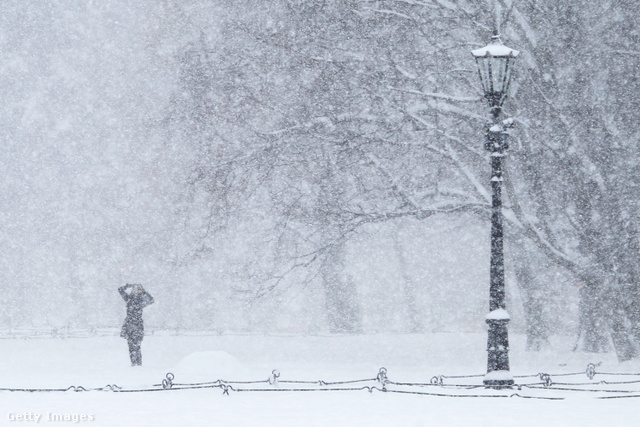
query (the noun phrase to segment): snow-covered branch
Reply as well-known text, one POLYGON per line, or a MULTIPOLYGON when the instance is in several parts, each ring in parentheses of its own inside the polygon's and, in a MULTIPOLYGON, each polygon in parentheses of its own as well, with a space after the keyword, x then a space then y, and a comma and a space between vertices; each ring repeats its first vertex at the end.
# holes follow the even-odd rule
POLYGON ((449 95, 440 93, 426 92, 419 91, 415 90, 401 88, 397 88, 392 86, 387 87, 392 90, 404 93, 413 94, 426 97, 441 99, 456 102, 477 102, 482 99, 479 97, 466 97, 449 95))

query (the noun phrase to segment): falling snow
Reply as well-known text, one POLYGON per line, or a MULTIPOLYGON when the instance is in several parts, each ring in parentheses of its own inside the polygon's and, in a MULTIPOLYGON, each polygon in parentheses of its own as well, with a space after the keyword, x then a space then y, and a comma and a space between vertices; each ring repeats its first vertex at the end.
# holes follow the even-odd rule
MULTIPOLYGON (((512 373, 579 371, 591 360, 616 373, 637 373, 640 358, 639 167, 639 3, 624 1, 424 1, 178 0, 40 1, 4 0, 0 9, 0 77, 3 150, 0 159, 0 343, 0 389, 113 385, 151 387, 173 368, 189 381, 263 377, 275 368, 291 378, 346 380, 377 373, 381 365, 409 382, 429 381, 434 374, 485 374, 487 319, 509 321, 512 373), (506 310, 489 311, 491 156, 484 148, 484 132, 509 129, 504 175, 494 181, 503 187, 506 310), (128 367, 126 342, 117 336, 126 312, 117 288, 129 283, 142 283, 156 301, 144 310, 143 368, 128 367), (508 54, 515 65, 501 123, 492 123, 471 51, 477 56, 508 54), (489 43, 495 28, 507 48, 489 43)), ((459 424, 468 423, 492 399, 433 403, 432 397, 379 394, 295 395, 290 404, 278 393, 212 397, 204 391, 147 394, 15 393, 0 390, 3 422, 27 414, 90 414, 94 423, 163 424, 161 417, 197 425, 217 412, 230 423, 239 415, 248 426, 262 417, 272 424, 317 425, 426 425, 440 409, 459 424), (182 402, 192 413, 166 412, 171 402, 182 402)), ((559 402, 511 400, 513 421, 559 414, 565 425, 610 423, 619 426, 635 416, 633 399, 597 401, 582 397, 559 402)), ((505 403, 493 402, 490 407, 505 414, 505 403)), ((476 425, 494 425, 487 414, 476 425)))

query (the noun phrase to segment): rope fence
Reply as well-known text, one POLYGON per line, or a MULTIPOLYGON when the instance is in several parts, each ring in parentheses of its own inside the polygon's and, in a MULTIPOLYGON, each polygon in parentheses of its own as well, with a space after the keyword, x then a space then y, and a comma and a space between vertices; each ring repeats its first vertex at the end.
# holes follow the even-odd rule
POLYGON ((144 388, 127 388, 112 384, 95 388, 74 385, 64 388, 0 388, 0 392, 105 392, 128 393, 163 392, 203 389, 220 389, 223 395, 245 392, 358 392, 365 391, 408 395, 465 398, 519 398, 549 400, 565 400, 569 395, 580 394, 587 394, 599 399, 634 398, 640 397, 640 373, 597 372, 595 364, 589 363, 585 371, 553 374, 543 373, 513 376, 516 382, 513 386, 498 389, 486 387, 480 379, 485 375, 457 375, 451 376, 441 375, 433 376, 429 382, 400 382, 389 380, 387 368, 380 368, 376 377, 362 379, 339 381, 327 381, 283 380, 278 370, 273 370, 266 380, 246 381, 229 381, 220 379, 209 382, 173 382, 176 378, 172 372, 167 373, 160 383, 144 388), (554 378, 563 378, 563 382, 555 382, 554 378), (569 382, 570 377, 575 377, 577 381, 569 382), (585 376, 589 381, 582 380, 585 376))

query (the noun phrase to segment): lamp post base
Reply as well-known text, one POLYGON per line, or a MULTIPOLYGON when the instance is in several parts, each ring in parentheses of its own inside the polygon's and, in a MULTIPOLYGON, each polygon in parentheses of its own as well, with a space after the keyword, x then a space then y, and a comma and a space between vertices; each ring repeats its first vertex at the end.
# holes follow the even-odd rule
POLYGON ((486 387, 497 388, 510 388, 514 383, 513 377, 510 371, 509 357, 508 355, 509 345, 507 327, 509 320, 509 316, 505 309, 496 309, 487 315, 487 323, 489 327, 488 334, 488 344, 487 349, 488 353, 487 366, 487 373, 484 378, 484 383, 486 387))
POLYGON ((514 381, 510 371, 493 371, 487 373, 484 378, 483 382, 486 388, 492 388, 499 389, 506 388, 510 388, 514 385, 514 381))

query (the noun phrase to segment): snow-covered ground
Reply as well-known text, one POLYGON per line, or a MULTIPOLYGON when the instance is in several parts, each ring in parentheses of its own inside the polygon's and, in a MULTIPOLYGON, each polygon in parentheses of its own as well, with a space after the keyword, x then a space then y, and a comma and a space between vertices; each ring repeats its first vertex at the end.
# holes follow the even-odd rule
POLYGON ((454 384, 480 385, 482 377, 454 378, 449 376, 483 374, 486 365, 485 336, 480 334, 369 335, 361 336, 183 336, 166 332, 147 336, 143 344, 143 367, 129 367, 126 342, 117 336, 78 338, 12 338, 0 340, 0 389, 65 389, 70 386, 81 386, 87 389, 116 384, 122 391, 0 391, 0 425, 33 424, 39 415, 38 424, 83 424, 99 426, 229 425, 234 426, 425 426, 433 425, 470 426, 516 425, 521 426, 632 426, 640 422, 640 383, 618 384, 623 381, 638 381, 640 376, 614 376, 601 373, 640 373, 640 361, 618 363, 613 354, 583 354, 571 352, 573 344, 571 337, 558 337, 550 350, 538 353, 524 352, 524 337, 512 334, 511 366, 514 376, 543 373, 550 374, 553 385, 545 390, 539 377, 516 378, 516 383, 538 385, 505 390, 459 387, 454 384), (382 366, 387 369, 387 393, 376 379, 382 366), (159 385, 169 372, 174 374, 172 389, 164 390, 159 385), (205 389, 179 389, 185 384, 219 381, 226 383, 204 384, 205 389), (584 373, 589 363, 599 364, 592 380, 584 373), (281 373, 276 386, 267 381, 275 368, 281 373), (433 378, 443 375, 444 386, 429 385, 433 378), (319 379, 326 383, 359 380, 369 381, 341 384, 319 384, 319 379), (223 384, 230 385, 228 395, 223 393, 223 384), (613 385, 601 384, 602 380, 619 382, 613 385), (567 391, 566 388, 601 391, 567 391), (266 391, 237 391, 243 389, 261 389, 266 391), (582 373, 563 377, 559 373, 582 373), (342 391, 328 391, 336 388, 347 388, 342 391), (421 383, 416 386, 397 383, 421 383), (287 381, 310 381, 304 384, 287 381), (254 380, 261 383, 239 383, 254 380), (125 390, 155 390, 129 392, 125 390))

